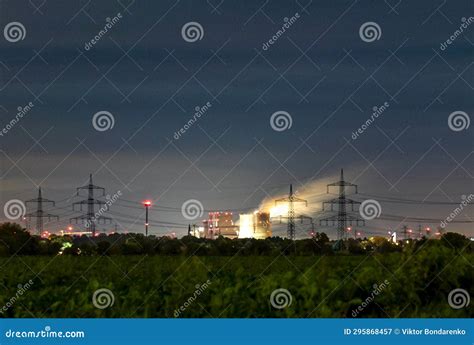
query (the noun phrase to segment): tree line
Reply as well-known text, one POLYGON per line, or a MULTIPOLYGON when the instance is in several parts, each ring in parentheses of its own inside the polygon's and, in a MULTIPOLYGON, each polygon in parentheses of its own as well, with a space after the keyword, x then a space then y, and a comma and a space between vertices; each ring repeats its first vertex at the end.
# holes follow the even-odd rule
POLYGON ((95 237, 66 235, 62 236, 52 235, 47 238, 33 235, 16 223, 2 223, 0 227, 0 256, 23 255, 41 255, 45 256, 60 255, 86 256, 103 255, 161 255, 165 256, 180 255, 189 256, 193 255, 202 256, 264 256, 295 255, 300 256, 345 254, 356 255, 363 255, 375 252, 382 253, 402 252, 408 248, 413 249, 424 245, 427 241, 439 243, 450 248, 467 250, 472 252, 474 247, 473 242, 460 233, 446 233, 438 240, 423 238, 418 240, 400 241, 394 244, 383 237, 375 237, 359 239, 347 239, 343 241, 330 240, 324 232, 317 233, 311 238, 292 241, 286 238, 274 237, 260 240, 254 239, 231 239, 220 237, 214 240, 202 239, 191 236, 185 236, 179 239, 167 237, 145 236, 137 233, 121 234, 116 233, 108 235, 102 234, 95 237))

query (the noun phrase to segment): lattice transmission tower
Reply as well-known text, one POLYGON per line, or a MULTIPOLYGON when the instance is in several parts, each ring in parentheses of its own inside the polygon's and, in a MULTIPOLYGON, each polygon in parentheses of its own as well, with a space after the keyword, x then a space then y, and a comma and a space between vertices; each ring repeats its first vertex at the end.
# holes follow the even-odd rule
POLYGON ((360 202, 346 198, 346 189, 353 188, 355 189, 355 194, 358 194, 358 186, 344 180, 344 176, 343 169, 341 169, 340 180, 336 182, 327 185, 327 192, 329 195, 330 187, 339 187, 338 197, 329 201, 323 202, 323 211, 325 211, 325 205, 330 204, 330 210, 334 212, 334 206, 337 206, 337 214, 326 218, 320 219, 320 225, 328 226, 330 222, 333 227, 337 224, 337 239, 343 239, 347 237, 347 229, 348 225, 352 226, 355 222, 355 226, 365 225, 365 220, 357 215, 349 214, 347 210, 347 206, 350 206, 350 211, 355 211, 355 206, 360 204, 360 202))
POLYGON ((48 222, 55 218, 55 219, 59 220, 59 216, 48 213, 43 210, 43 204, 50 204, 55 207, 55 202, 51 200, 42 197, 42 191, 40 186, 38 189, 38 197, 34 199, 26 200, 25 203, 27 205, 30 203, 36 203, 37 207, 36 206, 36 211, 29 213, 25 214, 25 218, 29 220, 32 218, 36 218, 36 227, 35 232, 36 230, 37 235, 41 235, 43 232, 43 224, 44 226, 43 219, 48 217, 48 222))
POLYGON ((81 216, 75 217, 70 219, 71 222, 79 223, 83 223, 92 232, 92 236, 95 236, 96 232, 96 223, 100 225, 101 221, 104 225, 108 222, 112 223, 112 219, 95 213, 95 206, 97 205, 101 208, 105 203, 105 202, 94 198, 94 191, 97 190, 102 191, 102 196, 105 196, 105 188, 94 185, 92 179, 92 174, 90 174, 89 181, 88 185, 76 188, 78 197, 81 190, 87 190, 88 195, 87 199, 82 200, 78 202, 74 202, 72 206, 73 211, 75 211, 75 207, 77 204, 82 212, 83 206, 86 205, 87 207, 87 212, 81 216))
POLYGON ((275 200, 275 205, 283 203, 288 203, 288 213, 287 217, 280 217, 287 219, 287 237, 292 240, 294 240, 296 235, 295 218, 296 217, 294 207, 294 203, 304 203, 307 207, 307 201, 303 199, 298 198, 294 196, 293 191, 292 185, 290 183, 290 189, 288 197, 275 200))

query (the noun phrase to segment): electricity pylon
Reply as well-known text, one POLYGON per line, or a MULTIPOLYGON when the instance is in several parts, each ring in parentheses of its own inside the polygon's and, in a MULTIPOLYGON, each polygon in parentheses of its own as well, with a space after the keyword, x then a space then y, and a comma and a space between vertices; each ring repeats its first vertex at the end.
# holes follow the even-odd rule
POLYGON ((307 205, 307 201, 296 197, 294 196, 293 191, 292 185, 290 183, 290 190, 289 195, 287 198, 283 198, 275 200, 275 206, 279 203, 287 203, 288 205, 288 213, 287 217, 281 217, 283 218, 287 218, 287 237, 292 240, 296 239, 295 238, 295 217, 294 204, 297 203, 305 203, 306 207, 307 205))
POLYGON ((36 203, 37 205, 36 211, 29 213, 25 214, 25 217, 30 220, 32 218, 36 218, 36 234, 41 235, 43 231, 43 218, 48 218, 48 222, 53 218, 59 219, 59 217, 55 215, 49 213, 45 213, 43 209, 43 204, 52 204, 52 206, 55 206, 55 202, 51 200, 46 199, 42 197, 42 191, 40 186, 38 192, 38 197, 34 199, 26 200, 25 202, 26 206, 29 203, 36 203))
POLYGON ((337 205, 337 214, 320 220, 320 225, 328 226, 329 222, 333 226, 337 224, 337 238, 342 239, 346 238, 347 231, 347 226, 355 223, 356 227, 360 224, 365 225, 365 220, 364 220, 358 216, 348 214, 346 205, 350 205, 351 211, 355 211, 354 206, 361 203, 347 198, 346 197, 346 189, 353 187, 356 195, 358 191, 357 185, 348 182, 344 180, 343 169, 341 169, 340 180, 336 182, 327 185, 327 193, 329 193, 330 187, 339 187, 339 193, 338 198, 333 199, 323 203, 323 211, 325 211, 325 205, 330 204, 330 210, 334 212, 334 205, 337 205))
POLYGON ((87 229, 88 227, 92 233, 92 236, 95 236, 96 230, 96 223, 100 223, 102 221, 104 225, 108 222, 112 223, 112 219, 108 217, 104 217, 99 212, 96 216, 95 211, 95 205, 99 205, 99 208, 103 206, 105 202, 94 198, 94 190, 98 190, 102 191, 102 196, 105 196, 105 188, 94 185, 92 181, 92 174, 90 174, 89 181, 88 185, 76 188, 78 197, 81 190, 88 190, 88 198, 78 202, 74 202, 72 206, 73 211, 75 211, 75 206, 79 205, 81 212, 83 208, 83 205, 87 205, 87 212, 81 216, 75 217, 70 219, 71 223, 74 220, 76 224, 80 222, 85 224, 87 229))

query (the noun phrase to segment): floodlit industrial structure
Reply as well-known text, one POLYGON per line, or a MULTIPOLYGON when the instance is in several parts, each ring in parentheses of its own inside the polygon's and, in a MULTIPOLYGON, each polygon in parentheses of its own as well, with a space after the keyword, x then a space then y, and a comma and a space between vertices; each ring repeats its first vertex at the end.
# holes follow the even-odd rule
POLYGON ((264 239, 272 236, 271 224, 270 219, 270 213, 266 212, 255 211, 254 213, 250 214, 240 214, 239 225, 239 238, 247 238, 264 239))
POLYGON ((233 212, 221 212, 217 211, 215 212, 209 212, 208 219, 203 221, 203 230, 202 234, 204 238, 213 239, 221 236, 229 238, 238 238, 238 226, 234 224, 233 219, 233 212))
POLYGON ((215 239, 220 236, 231 239, 238 238, 249 238, 264 239, 272 236, 270 217, 270 213, 257 211, 247 214, 240 214, 239 217, 238 225, 234 223, 232 212, 224 212, 216 211, 214 212, 209 212, 208 219, 203 221, 203 226, 197 227, 195 225, 193 230, 189 229, 189 233, 196 237, 210 239, 215 239))

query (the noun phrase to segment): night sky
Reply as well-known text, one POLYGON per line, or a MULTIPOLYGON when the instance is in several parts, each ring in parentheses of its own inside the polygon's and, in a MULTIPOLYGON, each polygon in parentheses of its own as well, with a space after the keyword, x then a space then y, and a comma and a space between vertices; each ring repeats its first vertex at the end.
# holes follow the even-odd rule
MULTIPOLYGON (((336 181, 342 167, 347 180, 359 185, 359 193, 354 200, 377 199, 382 206, 381 218, 368 222, 363 234, 384 233, 405 224, 415 229, 419 224, 436 228, 474 189, 473 125, 453 131, 448 122, 449 114, 460 110, 469 121, 474 109, 474 70, 473 63, 474 25, 472 1, 340 1, 214 1, 48 1, 4 0, 0 2, 0 115, 2 129, 15 117, 18 107, 33 103, 32 109, 1 137, 1 205, 12 199, 26 200, 36 197, 37 187, 42 185, 44 197, 57 201, 57 207, 47 211, 61 216, 60 222, 47 225, 50 230, 63 229, 78 212, 71 212, 71 203, 82 199, 73 195, 76 187, 86 184, 91 172, 95 184, 105 188, 108 195, 121 191, 122 197, 105 215, 116 219, 119 231, 143 231, 143 211, 139 203, 146 198, 153 200, 151 234, 186 234, 186 224, 200 221, 184 219, 180 210, 185 200, 198 199, 206 210, 229 209, 236 213, 255 210, 264 201, 285 195, 291 182, 299 196, 309 200, 309 208, 297 210, 319 219, 322 201, 336 196, 326 194, 325 184, 336 181), (114 117, 114 127, 104 131, 95 130, 91 119, 98 111, 107 111, 114 117), (10 22, 20 22, 26 30, 25 39, 10 43, 3 30, 10 22), (291 127, 278 132, 271 127, 271 115, 281 110, 291 115, 291 127), (202 28, 202 38, 190 43, 183 38, 182 29, 187 22, 198 22, 202 28), (360 27, 369 21, 379 25, 378 39, 361 38, 360 27), (176 140, 175 135, 193 116, 196 108, 208 104, 212 105, 176 140), (374 107, 388 106, 355 140, 353 134, 371 117, 374 107), (85 47, 113 17, 119 18, 94 45, 85 47), (266 50, 263 46, 291 19, 292 23, 266 50), (464 23, 471 23, 444 49, 440 48, 464 23), (411 217, 434 219, 415 223, 411 217)), ((473 236, 473 223, 452 223, 446 228, 473 236)), ((454 221, 471 221, 474 217, 473 206, 467 206, 454 221)), ((298 237, 306 236, 308 226, 299 224, 298 237)), ((285 235, 284 225, 275 225, 275 234, 285 235)), ((324 229, 317 227, 335 237, 335 229, 324 229)))

